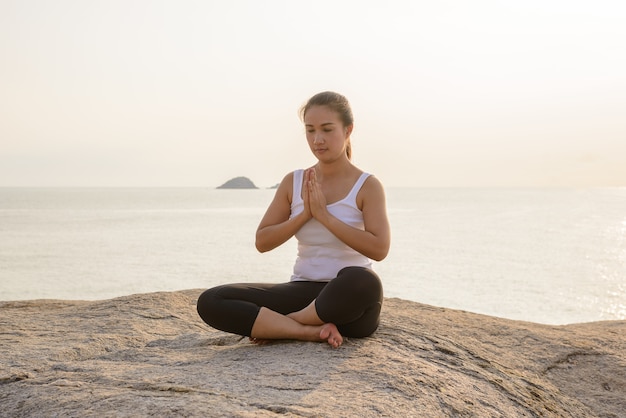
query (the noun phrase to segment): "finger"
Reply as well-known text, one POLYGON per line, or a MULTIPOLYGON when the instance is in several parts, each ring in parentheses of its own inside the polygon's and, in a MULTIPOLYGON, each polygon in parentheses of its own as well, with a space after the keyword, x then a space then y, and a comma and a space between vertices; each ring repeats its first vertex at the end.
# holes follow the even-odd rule
POLYGON ((309 169, 309 180, 314 183, 317 183, 317 172, 315 169, 315 167, 313 167, 309 169))

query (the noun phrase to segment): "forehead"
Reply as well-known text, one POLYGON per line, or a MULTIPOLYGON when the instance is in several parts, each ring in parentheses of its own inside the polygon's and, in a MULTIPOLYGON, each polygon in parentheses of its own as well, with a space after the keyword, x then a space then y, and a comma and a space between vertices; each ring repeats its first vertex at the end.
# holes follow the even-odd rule
POLYGON ((314 105, 309 108, 306 112, 304 118, 304 123, 307 125, 319 125, 331 123, 341 123, 340 119, 339 114, 327 106, 323 105, 314 105))

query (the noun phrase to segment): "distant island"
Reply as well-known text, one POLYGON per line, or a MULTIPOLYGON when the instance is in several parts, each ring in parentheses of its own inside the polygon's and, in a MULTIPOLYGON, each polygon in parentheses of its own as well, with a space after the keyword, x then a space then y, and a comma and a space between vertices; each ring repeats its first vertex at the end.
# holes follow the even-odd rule
POLYGON ((251 180, 246 177, 236 177, 226 182, 216 189, 259 189, 251 180))

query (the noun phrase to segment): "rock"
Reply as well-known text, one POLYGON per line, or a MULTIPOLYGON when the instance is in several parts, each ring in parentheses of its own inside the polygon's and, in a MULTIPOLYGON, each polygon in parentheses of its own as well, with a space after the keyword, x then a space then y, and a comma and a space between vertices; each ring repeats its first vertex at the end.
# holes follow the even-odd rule
POLYGON ((216 188, 218 189, 259 189, 252 181, 246 177, 237 177, 228 181, 222 185, 216 188))
POLYGON ((324 343, 282 341, 263 346, 252 345, 244 338, 210 329, 196 316, 195 303, 199 290, 133 295, 99 302, 45 300, 0 302, 0 415, 15 417, 48 416, 227 416, 250 417, 283 415, 335 417, 406 416, 438 417, 453 416, 498 417, 531 416, 562 417, 623 417, 626 410, 626 321, 612 321, 562 326, 547 326, 434 307, 398 299, 385 299, 379 330, 371 338, 346 340, 343 346, 334 350, 324 343))

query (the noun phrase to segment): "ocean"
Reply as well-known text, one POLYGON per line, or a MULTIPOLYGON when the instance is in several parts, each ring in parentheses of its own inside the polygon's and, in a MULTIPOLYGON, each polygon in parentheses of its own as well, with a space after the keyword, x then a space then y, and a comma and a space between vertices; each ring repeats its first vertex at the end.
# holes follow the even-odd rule
MULTIPOLYGON (((385 296, 402 298, 431 305, 507 318, 555 325, 606 320, 626 319, 626 188, 559 189, 435 188, 388 188, 386 193, 392 231, 392 246, 388 258, 374 266, 384 282, 385 296)), ((275 190, 225 190, 195 188, 0 188, 0 300, 59 299, 97 300, 137 293, 210 287, 229 282, 281 282, 289 279, 297 247, 293 239, 271 253, 259 254, 254 247, 255 230, 275 190)))

